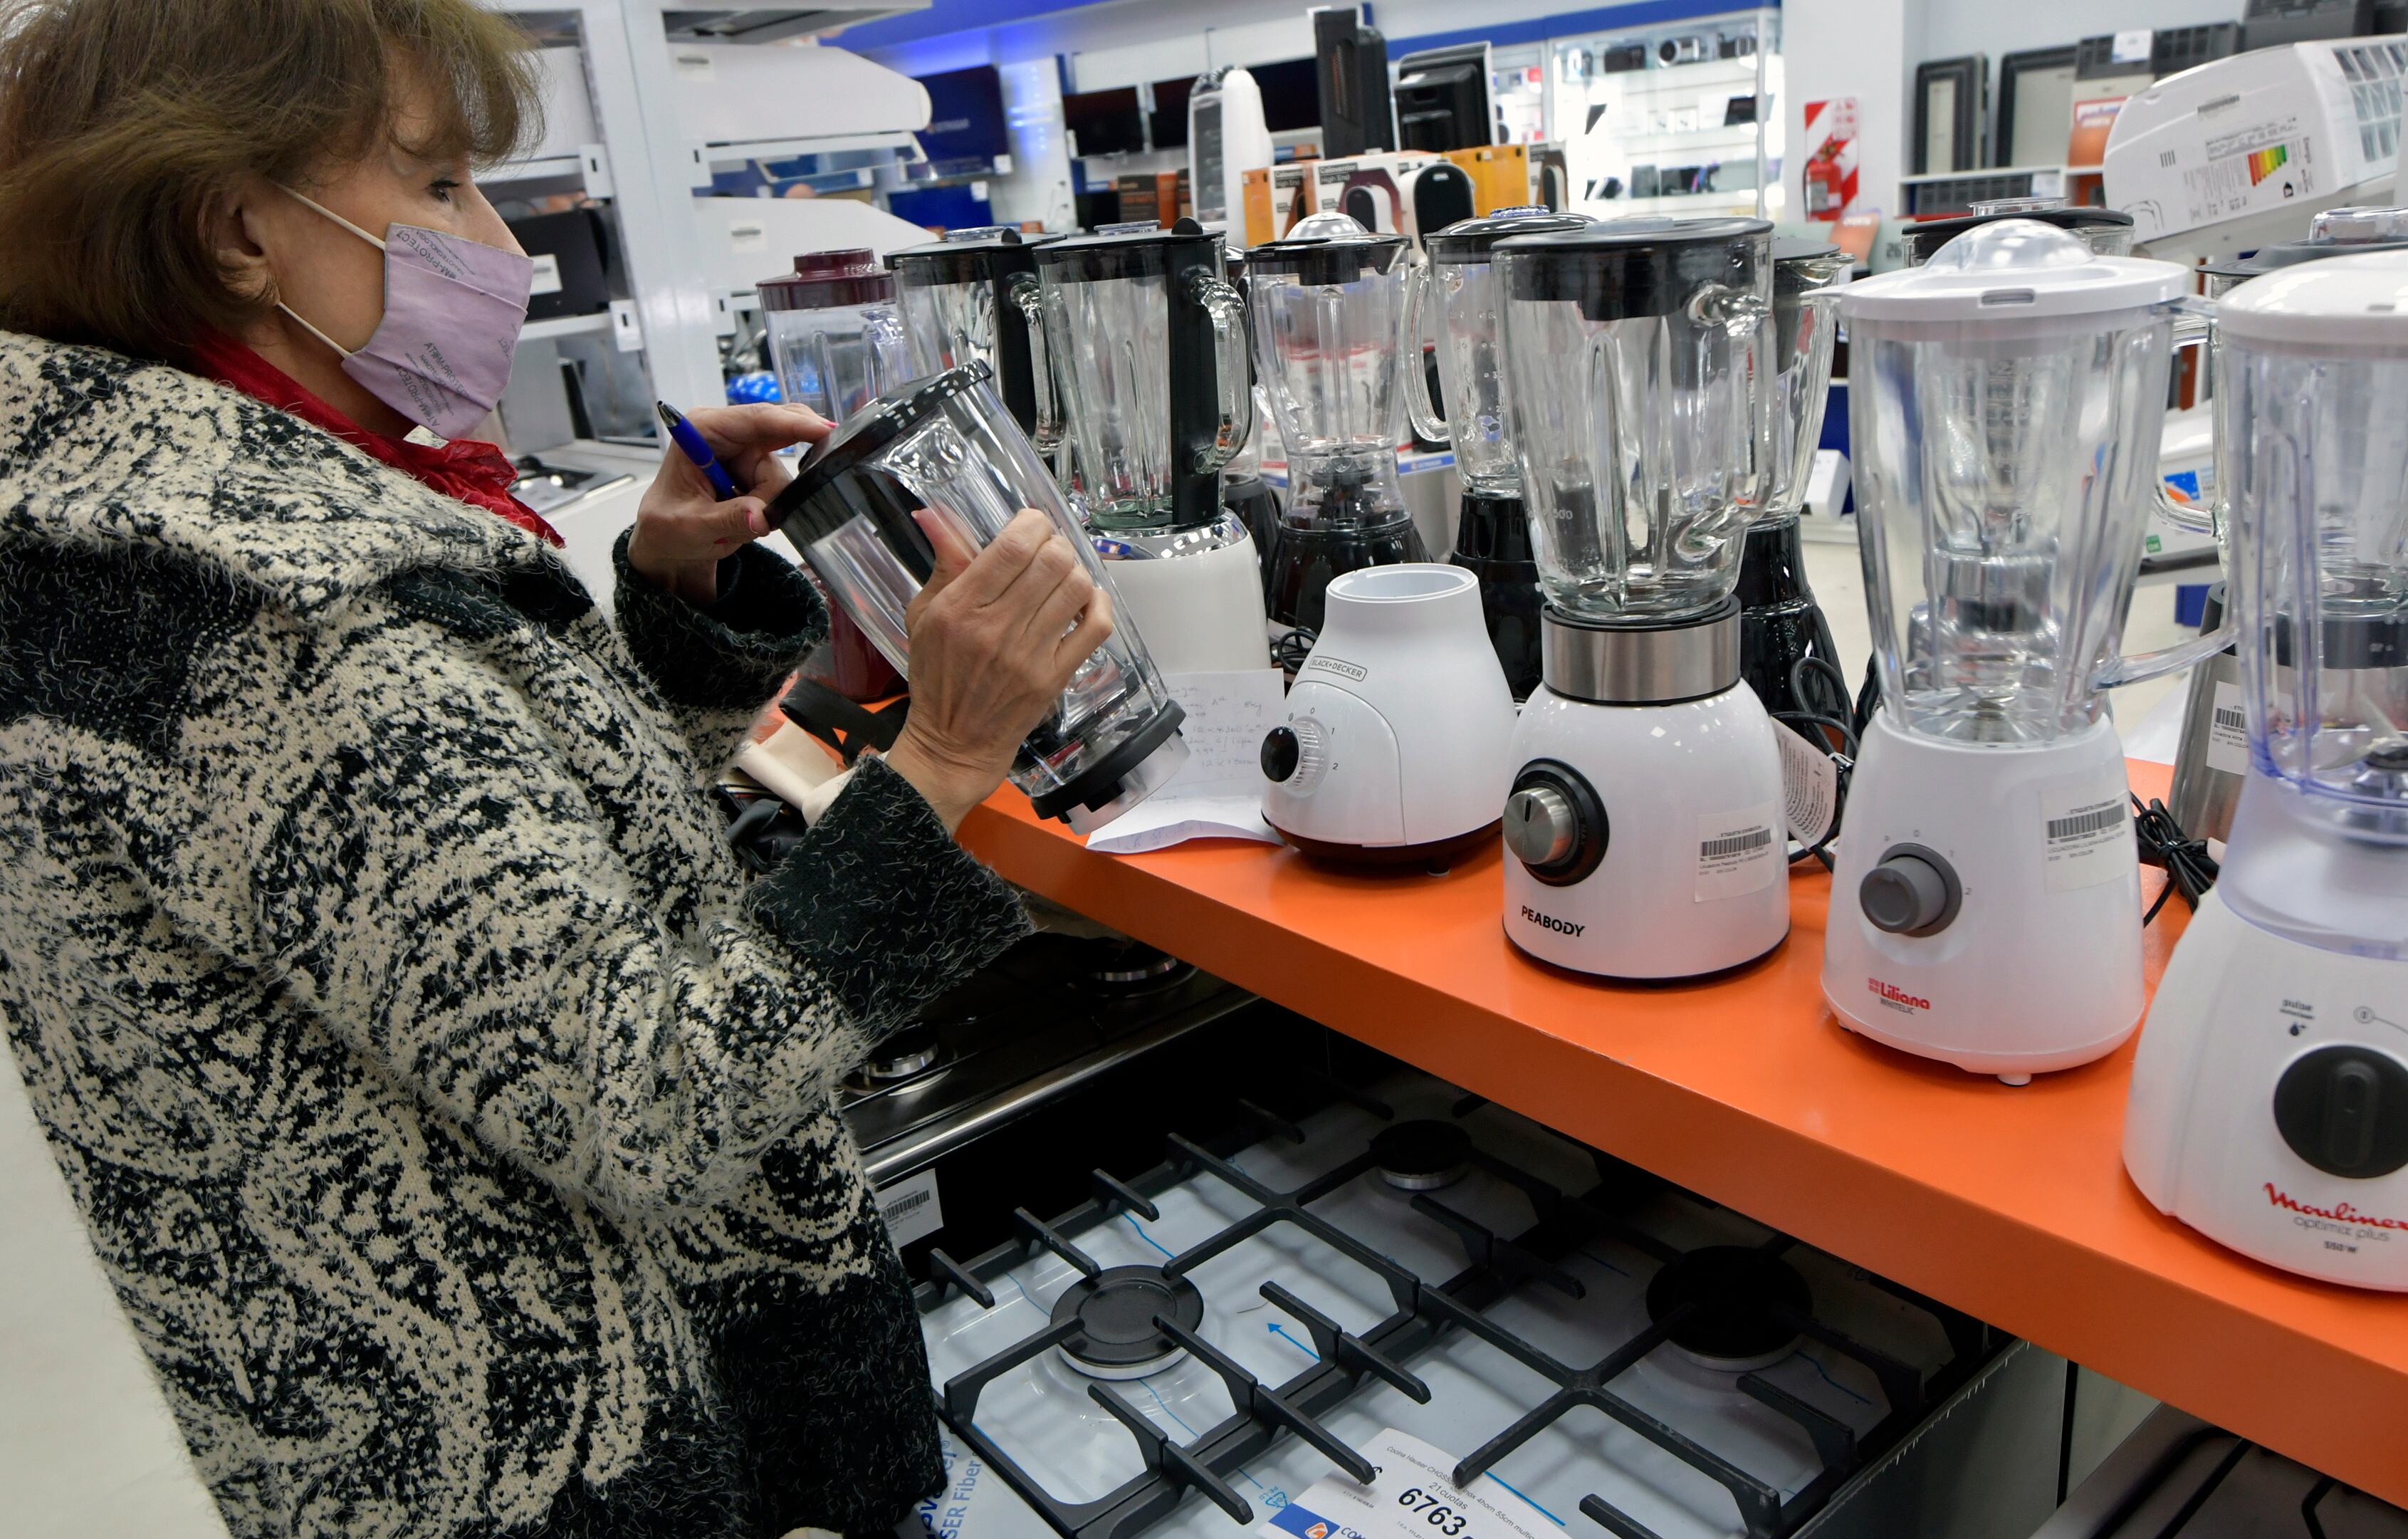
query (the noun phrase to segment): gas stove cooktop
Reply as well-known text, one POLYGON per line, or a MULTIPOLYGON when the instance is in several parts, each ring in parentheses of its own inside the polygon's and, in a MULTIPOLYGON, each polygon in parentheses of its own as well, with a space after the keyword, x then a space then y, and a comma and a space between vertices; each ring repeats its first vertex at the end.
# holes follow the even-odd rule
POLYGON ((933 1248, 920 1292, 924 1330, 947 1431, 948 1489, 921 1516, 944 1539, 1221 1534, 1275 1517, 1324 1478, 1371 1479, 1366 1450, 1403 1433, 1448 1453, 1451 1480, 1542 1533, 1560 1528, 1641 1539, 1787 1536, 2011 1345, 1985 1326, 1426 1076, 1396 1072, 1363 1090, 1307 1070, 1279 1076, 1319 1106, 1295 1121, 1246 1101, 1254 1129, 1207 1144, 1169 1132, 1162 1163, 1127 1180, 1096 1170, 1089 1201, 1050 1218, 1017 1210, 1017 1237, 966 1263, 933 1248))

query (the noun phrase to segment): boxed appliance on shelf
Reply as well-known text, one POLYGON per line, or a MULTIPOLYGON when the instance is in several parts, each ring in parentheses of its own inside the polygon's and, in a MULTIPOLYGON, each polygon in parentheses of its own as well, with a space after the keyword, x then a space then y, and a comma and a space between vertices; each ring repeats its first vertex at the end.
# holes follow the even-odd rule
POLYGON ((1620 36, 1559 40, 1552 44, 1556 118, 1566 145, 1570 209, 1602 218, 1648 213, 1776 215, 1784 200, 1778 174, 1785 115, 1776 106, 1784 90, 1777 10, 1734 12, 1620 36))

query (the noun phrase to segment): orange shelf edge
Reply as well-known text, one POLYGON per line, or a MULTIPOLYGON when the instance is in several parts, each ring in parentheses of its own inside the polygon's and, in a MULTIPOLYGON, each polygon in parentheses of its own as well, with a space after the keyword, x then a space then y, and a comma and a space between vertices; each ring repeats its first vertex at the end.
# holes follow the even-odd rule
MULTIPOLYGON (((963 842, 1005 877, 1423 1069, 2395 1503, 2408 1506, 2408 1301, 2300 1280, 2226 1252, 2153 1210, 2123 1174, 2119 1144, 2132 1049, 2017 1089, 1888 1051, 1841 1030, 1820 996, 1819 967, 1828 882, 1820 871, 1792 880, 1792 935, 1765 961, 1705 984, 1612 985, 1533 964, 1512 948, 1501 928, 1501 853, 1492 846, 1447 874, 1354 874, 1313 866, 1288 850, 1219 840, 1130 857, 1094 854, 1007 789, 964 822, 963 842)), ((2152 987, 2187 913, 2176 899, 2149 929, 2144 953, 2152 987)), ((2164 794, 2166 768, 2135 762, 2130 779, 2143 796, 2164 794)))

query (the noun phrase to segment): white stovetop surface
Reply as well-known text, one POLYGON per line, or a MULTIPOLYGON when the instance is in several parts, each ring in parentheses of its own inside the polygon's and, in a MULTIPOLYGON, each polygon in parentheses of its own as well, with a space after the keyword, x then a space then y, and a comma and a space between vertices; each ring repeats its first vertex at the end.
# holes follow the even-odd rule
MULTIPOLYGON (((1739 1533, 1738 1514, 1725 1488, 1595 1410, 1576 1409, 1480 1477, 1493 1498, 1500 1486, 1551 1525, 1591 1528, 1577 1508, 1594 1491, 1668 1539, 1739 1533)), ((1281 1224, 1192 1271, 1207 1304, 1200 1333, 1268 1385, 1283 1384, 1314 1362, 1309 1331, 1258 1296, 1259 1283, 1271 1277, 1350 1331, 1363 1332, 1393 1312, 1387 1288, 1375 1273, 1295 1227, 1281 1224)), ((1093 1501, 1142 1471, 1135 1439, 1087 1395, 1092 1382, 1050 1352, 990 1383, 978 1404, 977 1422, 1014 1461, 1060 1499, 1093 1501)), ((1460 1459, 1545 1399, 1550 1382, 1486 1343, 1458 1330, 1404 1365, 1433 1390, 1427 1406, 1374 1382, 1322 1418, 1333 1434, 1359 1450, 1383 1428, 1398 1428, 1460 1459)), ((1789 1495, 1821 1468, 1802 1431, 1667 1347, 1615 1380, 1614 1391, 1789 1495)), ((1587 1291, 1582 1301, 1527 1283, 1487 1314, 1570 1368, 1589 1367, 1647 1324, 1642 1296, 1654 1259, 1612 1240, 1598 1240, 1564 1263, 1587 1291)), ((1047 1254, 994 1281, 995 1308, 954 1296, 923 1321, 938 1385, 1046 1327, 1054 1300, 1077 1275, 1069 1263, 1047 1254)), ((1157 1263, 1253 1211, 1251 1200, 1208 1173, 1158 1197, 1159 1221, 1125 1215, 1067 1237, 1104 1267, 1157 1263)), ((1856 1281, 1844 1263, 1799 1246, 1786 1257, 1810 1282, 1818 1318, 1922 1367, 1943 1363, 1950 1350, 1935 1319, 1856 1281)), ((1367 1173, 1312 1209, 1433 1285, 1463 1270, 1465 1254, 1451 1230, 1410 1208, 1408 1196, 1367 1173)), ((948 1431, 949 1492, 924 1509, 947 1539, 1045 1539, 1052 1530, 948 1431)), ((1235 1160, 1248 1177, 1283 1191, 1345 1161, 1382 1124, 1369 1113, 1341 1105, 1310 1121, 1308 1143, 1260 1143, 1235 1160)), ((1156 1426, 1184 1445, 1232 1416, 1232 1402, 1217 1374, 1194 1360, 1112 1388, 1156 1426)), ((1886 1408, 1870 1373, 1842 1356, 1813 1345, 1761 1372, 1771 1382, 1864 1431, 1886 1408)), ((1596 1184, 1585 1156, 1526 1121, 1489 1105, 1465 1119, 1478 1142, 1575 1194, 1596 1184)), ((1286 1435, 1228 1481, 1260 1518, 1335 1469, 1318 1451, 1286 1435)), ((1770 1232, 1729 1212, 1670 1197, 1639 1210, 1639 1227, 1679 1246, 1758 1244, 1770 1232)), ((1509 1237, 1536 1221, 1526 1196, 1480 1170, 1432 1196, 1509 1237)), ((1233 1520, 1192 1493, 1149 1537, 1230 1533, 1233 1520)), ((1400 1117, 1444 1116, 1456 1092, 1426 1080, 1403 1094, 1381 1088, 1400 1117)))

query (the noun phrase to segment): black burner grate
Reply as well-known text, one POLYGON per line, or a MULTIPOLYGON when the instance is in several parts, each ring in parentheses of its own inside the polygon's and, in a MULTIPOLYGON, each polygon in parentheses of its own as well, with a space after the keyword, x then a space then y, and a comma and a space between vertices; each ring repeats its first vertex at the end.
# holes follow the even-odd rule
MULTIPOLYGON (((1191 1489, 1246 1524, 1254 1512, 1224 1478, 1290 1433, 1359 1481, 1371 1479, 1371 1466, 1317 1419, 1374 1378, 1424 1403, 1430 1392, 1404 1363, 1451 1330, 1481 1340, 1556 1386, 1547 1398, 1455 1468, 1453 1481, 1463 1488, 1578 1406, 1595 1409, 1714 1479, 1731 1494, 1748 1539, 1783 1539, 1803 1524, 1870 1455, 1895 1442, 2003 1344, 1978 1321, 1874 1276, 1866 1280, 1933 1316, 1956 1355, 1931 1377, 1815 1320, 1804 1279, 1780 1257, 1797 1242, 1778 1235, 1760 1246, 1676 1247, 1623 1216, 1667 1185, 1626 1163, 1592 1150, 1598 1184, 1577 1197, 1484 1151, 1458 1121, 1397 1121, 1387 1105, 1332 1081, 1332 1092, 1390 1123, 1353 1158, 1291 1191, 1275 1191, 1186 1137, 1169 1135, 1167 1160, 1131 1184, 1095 1172, 1095 1198, 1049 1222, 1016 1212, 1021 1237, 965 1265, 936 1250, 920 1302, 931 1310, 954 1289, 991 1309, 990 1281, 1044 1249, 1081 1273, 1046 1327, 944 1384, 942 1417, 961 1441, 1066 1539, 1129 1539, 1168 1516, 1191 1489), (1094 1502, 1064 1502, 1043 1489, 978 1425, 979 1398, 989 1384, 1050 1350, 1093 1351, 1098 1335, 1130 1339, 1116 1350, 1170 1361, 1182 1350, 1211 1368, 1227 1387, 1234 1414, 1182 1444, 1166 1435, 1106 1382, 1087 1390, 1138 1442, 1145 1472, 1094 1502), (1665 1344, 1726 1367, 1766 1356, 1803 1337, 1856 1361, 1875 1376, 1888 1411, 1866 1438, 1750 1371, 1737 1374, 1736 1388, 1800 1427, 1825 1469, 1790 1499, 1612 1390, 1614 1379, 1665 1344), (1267 1386, 1197 1333, 1203 1308, 1185 1274, 1270 1228, 1295 1227, 1379 1277, 1394 1303, 1391 1315, 1353 1334, 1271 1281, 1260 1296, 1307 1332, 1319 1360, 1283 1385, 1267 1386), (1486 1316, 1484 1310, 1532 1283, 1579 1298, 1584 1287, 1555 1261, 1600 1237, 1619 1241, 1661 1263, 1647 1293, 1649 1324, 1599 1362, 1569 1366, 1486 1316), (1125 1212, 1159 1218, 1148 1196, 1206 1172, 1254 1203, 1254 1212, 1156 1267, 1102 1268, 1068 1237, 1125 1212), (1454 1231, 1468 1257, 1466 1269, 1442 1282, 1424 1280, 1314 1213, 1311 1205, 1369 1172, 1413 1190, 1412 1208, 1454 1231), (1507 1237, 1446 1206, 1420 1185, 1478 1168, 1521 1190, 1539 1217, 1524 1234, 1507 1237), (1139 1319, 1140 1284, 1169 1307, 1139 1319), (1111 1299, 1108 1330, 1085 1316, 1096 1298, 1111 1299)), ((1580 1511, 1620 1539, 1658 1539, 1649 1529, 1592 1493, 1580 1511)), ((1240 1112, 1296 1143, 1306 1134, 1277 1114, 1242 1102, 1240 1112)), ((1467 1096, 1453 1110, 1457 1120, 1483 1102, 1467 1096)))

